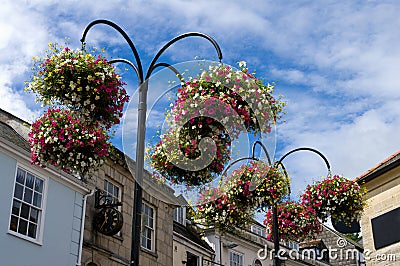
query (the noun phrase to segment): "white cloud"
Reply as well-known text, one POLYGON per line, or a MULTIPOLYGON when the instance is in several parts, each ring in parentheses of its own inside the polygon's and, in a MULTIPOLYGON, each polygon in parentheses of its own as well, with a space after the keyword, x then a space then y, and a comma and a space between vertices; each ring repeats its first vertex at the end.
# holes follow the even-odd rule
MULTIPOLYGON (((287 141, 288 145, 287 150, 302 146, 310 146, 319 150, 328 157, 334 172, 338 174, 342 174, 350 178, 354 178, 400 148, 400 141, 397 136, 400 129, 400 120, 398 115, 400 112, 397 101, 385 102, 379 107, 368 110, 352 119, 341 122, 335 113, 333 118, 330 118, 331 112, 338 109, 334 108, 312 105, 319 101, 314 99, 309 99, 305 104, 310 106, 307 110, 291 115, 291 122, 278 128, 279 133, 278 142, 281 140, 287 141)), ((307 162, 298 158, 298 162, 294 161, 290 163, 295 165, 300 177, 309 176, 310 168, 307 162)))
MULTIPOLYGON (((310 146, 321 150, 329 159, 335 171, 353 178, 399 149, 400 145, 396 132, 400 130, 400 110, 398 103, 400 96, 400 78, 398 70, 400 64, 399 3, 395 1, 344 2, 330 1, 322 3, 311 1, 292 2, 254 1, 247 3, 240 1, 184 1, 180 0, 164 1, 102 1, 98 3, 91 1, 23 1, 23 4, 8 0, 2 6, 0 13, 0 102, 1 108, 23 118, 28 119, 39 110, 31 95, 25 95, 22 90, 24 81, 30 77, 31 57, 37 55, 46 48, 48 42, 63 42, 64 37, 71 37, 71 45, 78 47, 82 32, 90 21, 100 18, 107 18, 117 23, 131 36, 146 66, 160 47, 173 37, 184 32, 197 31, 211 35, 221 46, 225 62, 232 65, 239 60, 247 61, 251 71, 256 69, 258 74, 278 83, 277 90, 288 98, 287 122, 278 127, 278 141, 281 152, 301 146, 310 146)), ((177 43, 169 48, 162 59, 171 63, 192 59, 196 56, 209 59, 216 59, 215 49, 204 40, 194 38, 177 43)), ((119 34, 105 25, 98 25, 89 32, 87 43, 106 48, 111 57, 125 56, 132 60, 128 46, 119 34)), ((325 174, 324 167, 313 155, 298 155, 287 161, 287 166, 293 176, 305 177, 325 174)), ((160 91, 149 91, 149 102, 155 102, 160 91)), ((159 111, 149 122, 162 120, 163 112, 159 111)), ((136 128, 135 119, 128 119, 126 126, 136 128)), ((130 79, 129 91, 136 89, 136 83, 130 79)))

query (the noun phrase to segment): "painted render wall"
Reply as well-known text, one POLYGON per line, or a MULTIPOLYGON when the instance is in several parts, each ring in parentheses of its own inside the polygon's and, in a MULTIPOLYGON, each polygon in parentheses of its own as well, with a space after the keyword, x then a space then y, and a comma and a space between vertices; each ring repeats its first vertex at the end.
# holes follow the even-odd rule
POLYGON ((43 169, 30 165, 26 162, 18 162, 18 165, 22 166, 26 169, 39 174, 39 177, 47 177, 47 191, 43 203, 45 207, 43 217, 44 221, 42 245, 28 241, 8 233, 14 183, 17 160, 4 153, 0 146, 0 179, 2 182, 0 188, 0 249, 1 265, 14 266, 48 266, 52 265, 63 266, 68 266, 75 265, 77 259, 82 207, 83 194, 75 191, 72 189, 45 175, 43 169))

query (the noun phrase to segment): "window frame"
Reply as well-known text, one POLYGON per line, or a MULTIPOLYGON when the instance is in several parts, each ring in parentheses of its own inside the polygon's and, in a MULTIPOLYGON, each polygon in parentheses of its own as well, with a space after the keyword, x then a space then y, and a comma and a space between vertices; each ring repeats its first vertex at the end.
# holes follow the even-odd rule
POLYGON ((266 228, 263 227, 258 225, 253 224, 252 226, 251 224, 251 232, 257 235, 262 237, 266 237, 266 228))
MULTIPOLYGON (((47 201, 48 177, 44 176, 38 172, 24 165, 17 163, 15 169, 12 194, 11 195, 11 200, 8 223, 7 233, 22 239, 39 245, 43 245, 43 237, 45 216, 47 201), (38 209, 38 220, 36 232, 36 238, 32 238, 27 234, 23 234, 13 230, 10 228, 12 216, 16 216, 12 214, 14 204, 14 200, 17 200, 30 206, 29 212, 33 206, 38 209), (41 207, 39 208, 31 203, 27 202, 23 199, 19 199, 14 196, 16 187, 18 171, 19 169, 25 172, 25 178, 28 173, 34 176, 35 180, 39 179, 43 181, 41 207)), ((17 219, 21 219, 20 212, 17 219)), ((25 191, 25 181, 23 187, 25 191)), ((22 217, 22 219, 26 219, 22 217)), ((33 201, 33 195, 32 198, 33 201)))
POLYGON ((194 266, 199 266, 200 264, 200 256, 197 255, 189 251, 186 251, 186 264, 190 263, 189 262, 189 258, 195 258, 196 260, 196 265, 194 266))
POLYGON ((143 201, 142 204, 142 211, 141 215, 142 219, 140 244, 141 248, 145 249, 147 251, 155 253, 156 251, 156 223, 156 216, 157 218, 156 208, 152 205, 148 203, 143 201), (146 246, 143 245, 143 239, 145 230, 144 229, 150 230, 151 234, 150 235, 151 245, 150 249, 146 246), (152 227, 150 227, 146 224, 147 220, 146 214, 144 210, 144 205, 152 210, 152 227))
POLYGON ((263 266, 263 265, 260 259, 256 258, 255 258, 253 262, 252 266, 263 266))
POLYGON ((238 253, 240 252, 230 250, 229 253, 229 265, 232 266, 244 266, 244 264, 245 260, 244 255, 243 253, 238 253), (239 262, 235 261, 232 260, 232 256, 236 256, 239 258, 239 262), (241 257, 241 262, 240 260, 241 257))
MULTIPOLYGON (((106 175, 105 179, 103 181, 103 190, 104 196, 108 196, 110 195, 112 199, 112 203, 114 203, 115 199, 117 199, 117 201, 122 203, 122 193, 123 189, 122 185, 120 185, 112 180, 111 177, 106 175), (108 189, 106 191, 106 182, 112 185, 113 187, 113 191, 116 187, 118 189, 118 193, 117 197, 112 193, 109 192, 108 189)), ((114 235, 113 236, 121 237, 122 235, 122 227, 120 231, 119 231, 114 235)), ((122 206, 117 206, 116 209, 122 213, 122 206)))
POLYGON ((122 202, 122 186, 112 181, 111 177, 107 176, 105 177, 103 184, 103 191, 105 195, 103 196, 109 196, 110 194, 113 201, 113 202, 111 203, 115 203, 114 200, 116 199, 120 202, 122 202), (106 182, 110 184, 114 187, 118 189, 118 193, 117 197, 112 193, 109 192, 108 189, 106 191, 106 182))
POLYGON ((174 221, 175 221, 183 225, 186 225, 186 207, 182 206, 181 206, 174 208, 174 221))

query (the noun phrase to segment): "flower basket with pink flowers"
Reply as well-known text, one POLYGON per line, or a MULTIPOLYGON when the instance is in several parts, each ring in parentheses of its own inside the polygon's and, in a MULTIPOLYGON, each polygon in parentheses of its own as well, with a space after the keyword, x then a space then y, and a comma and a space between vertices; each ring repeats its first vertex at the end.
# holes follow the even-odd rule
MULTIPOLYGON (((212 226, 219 229, 222 232, 232 232, 239 228, 243 228, 252 223, 254 216, 254 208, 238 198, 233 196, 218 188, 212 188, 214 189, 207 190, 202 193, 200 197, 195 215, 195 220, 206 226, 212 226)), ((242 184, 237 187, 243 188, 247 184, 242 184)), ((242 194, 245 196, 246 191, 242 194)))
MULTIPOLYGON (((277 205, 278 223, 278 229, 280 240, 293 241, 303 241, 315 238, 318 234, 322 232, 322 227, 317 217, 315 210, 311 207, 305 205, 301 203, 288 201, 289 202, 284 202, 277 205)), ((273 211, 271 207, 267 212, 264 222, 267 228, 267 240, 273 240, 273 211)))
POLYGON ((320 181, 308 186, 305 191, 301 196, 303 204, 312 208, 316 211, 318 217, 324 221, 326 221, 329 216, 338 221, 342 221, 348 224, 352 222, 359 221, 366 204, 364 197, 366 189, 360 186, 354 181, 338 175, 331 175, 320 181))
POLYGON ((46 56, 35 58, 34 74, 25 91, 31 91, 38 94, 37 101, 41 101, 46 105, 62 105, 80 112, 85 119, 96 120, 103 124, 108 128, 115 124, 118 124, 122 115, 124 104, 129 101, 129 97, 123 87, 124 83, 119 75, 115 73, 115 67, 109 63, 105 57, 100 54, 95 56, 81 49, 72 50, 67 47, 60 47, 56 44, 50 43, 46 56))
POLYGON ((108 155, 110 147, 109 138, 104 128, 98 123, 89 122, 77 111, 65 109, 48 109, 46 113, 31 125, 31 130, 29 134, 29 142, 31 149, 31 163, 45 167, 48 164, 59 167, 65 171, 80 175, 83 179, 87 173, 91 173, 101 166, 108 155))
POLYGON ((204 70, 198 77, 192 78, 182 84, 177 93, 177 98, 167 113, 169 127, 168 132, 161 135, 160 140, 152 149, 148 157, 155 171, 160 172, 168 180, 178 183, 184 183, 188 185, 201 185, 210 181, 223 171, 225 165, 230 159, 230 143, 237 138, 240 133, 248 133, 256 135, 260 133, 269 133, 273 124, 280 118, 285 104, 280 98, 276 99, 272 96, 274 85, 269 83, 265 85, 245 68, 236 70, 229 66, 221 65, 210 66, 208 70, 204 70), (216 150, 208 154, 213 158, 206 160, 209 164, 202 164, 194 169, 182 167, 189 160, 200 160, 201 156, 206 156, 210 149, 205 148, 203 153, 200 148, 201 137, 214 139, 216 150))
POLYGON ((280 201, 288 192, 288 180, 286 176, 281 174, 276 168, 271 168, 262 161, 252 161, 248 164, 244 164, 230 174, 218 189, 213 189, 203 192, 198 203, 198 219, 203 219, 210 225, 222 227, 222 230, 242 227, 249 223, 253 217, 252 213, 258 208, 272 205, 280 201))

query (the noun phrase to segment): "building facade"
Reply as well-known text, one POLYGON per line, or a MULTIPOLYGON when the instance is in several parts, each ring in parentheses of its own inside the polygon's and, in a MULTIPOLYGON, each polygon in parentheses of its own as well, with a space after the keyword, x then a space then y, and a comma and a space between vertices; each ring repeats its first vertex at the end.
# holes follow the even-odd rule
MULTIPOLYGON (((365 265, 363 255, 363 247, 359 244, 349 239, 345 236, 324 225, 322 233, 318 235, 318 238, 310 241, 300 243, 294 242, 280 242, 279 254, 281 265, 294 266, 300 265, 337 266, 360 266, 365 265)), ((246 230, 242 229, 235 232, 222 234, 212 228, 205 230, 205 237, 215 252, 214 264, 202 264, 213 266, 221 265, 246 266, 273 266, 274 250, 274 245, 271 241, 267 241, 265 237, 265 227, 259 223, 255 223, 246 230)))
MULTIPOLYGON (((108 195, 123 205, 116 207, 122 213, 123 219, 122 229, 115 234, 110 236, 102 233, 97 230, 94 225, 96 221, 96 214, 102 210, 95 207, 96 196, 91 197, 88 201, 86 210, 84 240, 82 265, 87 266, 112 266, 129 265, 131 256, 131 251, 134 179, 130 171, 123 154, 117 151, 96 174, 92 177, 91 181, 95 186, 97 191, 101 191, 103 195, 108 195)), ((144 176, 142 187, 143 190, 141 242, 136 244, 140 245, 140 265, 147 266, 157 266, 173 265, 172 251, 173 241, 173 221, 174 209, 176 205, 176 198, 173 193, 174 192, 170 187, 157 183, 147 171, 144 176)), ((135 164, 128 159, 128 163, 135 164)))
POLYGON ((214 264, 210 264, 211 266, 222 265, 242 265, 261 266, 272 265, 272 261, 269 255, 273 247, 272 243, 265 241, 265 231, 254 231, 241 229, 231 233, 221 233, 213 228, 205 229, 205 237, 215 251, 215 255, 214 264))
MULTIPOLYGON (((96 190, 100 195, 107 196, 114 202, 118 202, 122 206, 115 206, 122 215, 123 220, 122 227, 118 232, 112 235, 106 235, 98 230, 95 226, 97 214, 101 211, 101 208, 96 208, 96 194, 88 200, 86 210, 83 255, 82 265, 99 266, 129 265, 131 256, 132 246, 132 225, 135 181, 130 169, 134 169, 135 165, 134 161, 127 157, 116 148, 107 161, 91 178, 88 182, 92 183, 96 190)), ((160 265, 158 266, 172 265, 173 221, 174 209, 177 204, 173 189, 154 180, 149 173, 145 171, 141 185, 143 190, 142 212, 141 223, 141 239, 140 243, 134 243, 140 246, 140 265, 147 266, 160 265)))
POLYGON ((367 199, 367 207, 361 219, 361 227, 365 252, 366 265, 399 265, 400 257, 400 232, 398 229, 400 225, 400 151, 399 151, 377 165, 367 171, 357 178, 358 183, 367 188, 366 201, 367 199))
POLYGON ((180 265, 193 266, 198 266, 211 265, 214 261, 215 252, 214 251, 201 236, 199 228, 188 219, 186 219, 187 203, 185 199, 180 195, 178 199, 180 202, 180 206, 175 209, 174 214, 173 250, 173 265, 180 266, 180 265))
POLYGON ((0 212, 2 216, 0 220, 0 247, 1 265, 14 266, 35 266, 52 265, 69 266, 78 264, 81 256, 80 240, 82 224, 82 214, 85 196, 91 193, 87 186, 79 180, 53 167, 43 168, 30 164, 30 150, 25 138, 27 129, 23 125, 23 121, 0 109, 0 178, 2 182, 0 189, 0 212))
MULTIPOLYGON (((0 213, 4 214, 0 221, 0 245, 1 265, 14 266, 45 266, 49 265, 72 266, 102 266, 129 265, 131 256, 134 178, 129 169, 134 169, 136 163, 116 149, 101 168, 84 182, 78 178, 51 166, 44 168, 30 164, 30 149, 26 139, 29 128, 25 122, 0 109, 0 177, 3 182, 0 188, 0 213), (114 217, 106 217, 99 226, 99 221, 103 214, 103 209, 116 209, 121 218, 122 227, 110 235, 98 228, 107 223, 114 217)), ((172 189, 153 180, 149 173, 145 171, 142 184, 143 193, 141 237, 140 246, 140 266, 173 265, 173 226, 174 208, 179 205, 172 189)))
POLYGON ((362 266, 366 264, 363 255, 363 246, 355 241, 351 240, 346 236, 329 227, 324 225, 321 233, 319 234, 317 239, 301 243, 299 243, 298 249, 305 261, 307 261, 313 265, 319 265, 316 263, 322 263, 334 266, 362 266))

